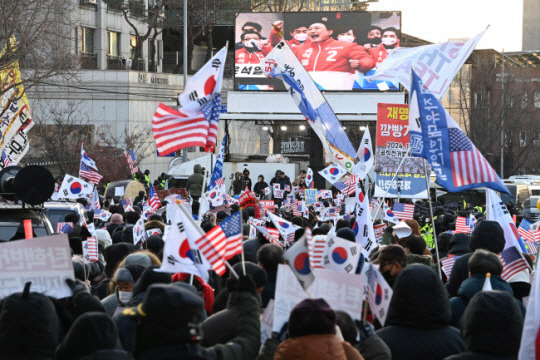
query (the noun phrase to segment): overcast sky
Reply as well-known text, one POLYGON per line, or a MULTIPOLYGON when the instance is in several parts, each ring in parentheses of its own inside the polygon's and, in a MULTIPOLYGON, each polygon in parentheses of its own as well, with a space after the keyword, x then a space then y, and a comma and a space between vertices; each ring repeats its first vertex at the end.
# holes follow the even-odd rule
POLYGON ((402 32, 436 43, 444 42, 453 39, 472 38, 490 25, 490 27, 481 40, 476 48, 481 49, 491 48, 500 51, 520 51, 522 46, 523 0, 379 0, 379 3, 371 3, 369 11, 382 10, 395 10, 402 11, 402 32))

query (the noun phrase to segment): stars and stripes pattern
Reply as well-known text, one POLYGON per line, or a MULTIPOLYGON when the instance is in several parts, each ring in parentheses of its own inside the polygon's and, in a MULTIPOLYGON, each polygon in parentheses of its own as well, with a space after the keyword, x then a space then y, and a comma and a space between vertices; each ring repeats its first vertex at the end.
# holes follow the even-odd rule
POLYGON ((226 269, 225 261, 242 252, 242 233, 240 212, 235 212, 220 223, 207 233, 197 240, 195 242, 199 249, 217 274, 221 276, 225 273, 226 269))
POLYGON ((333 185, 343 194, 349 196, 354 194, 356 190, 357 175, 351 174, 348 180, 344 182, 338 182, 333 185))
POLYGON ((85 163, 87 166, 92 168, 96 170, 98 170, 94 160, 88 157, 83 147, 83 144, 81 144, 81 162, 85 163))
POLYGON ((462 130, 458 128, 449 128, 448 130, 452 170, 454 174, 454 186, 458 187, 476 183, 493 182, 499 181, 497 175, 491 166, 480 152, 468 138, 462 130))
POLYGON ((152 119, 152 130, 158 152, 163 156, 168 155, 173 152, 187 147, 196 146, 206 147, 209 129, 209 124, 204 115, 200 113, 193 116, 188 116, 180 111, 171 108, 161 103, 160 103, 152 119))
POLYGON ((154 209, 154 212, 161 207, 161 202, 153 186, 150 186, 148 194, 148 204, 153 211, 154 209))
POLYGON ((131 174, 134 174, 138 172, 139 170, 136 161, 136 157, 133 149, 130 150, 125 152, 124 151, 124 155, 128 164, 130 171, 131 174))
POLYGON ((506 281, 519 272, 529 268, 528 264, 521 254, 519 250, 515 246, 511 246, 504 250, 498 255, 503 265, 503 271, 501 277, 506 281))
POLYGON ((535 235, 532 230, 531 227, 532 224, 527 219, 523 219, 520 224, 519 229, 518 227, 518 232, 521 237, 528 241, 533 242, 535 241, 535 235))
POLYGON ((6 167, 10 166, 11 162, 9 158, 5 152, 6 151, 2 150, 2 154, 1 157, 4 164, 4 167, 6 167))
POLYGON ((303 207, 302 205, 302 201, 297 200, 295 199, 292 206, 293 216, 302 216, 303 207))
POLYGON ((58 222, 56 225, 56 232, 59 233, 69 233, 73 232, 73 223, 71 222, 58 222))
POLYGON ((469 217, 458 216, 456 219, 455 226, 455 231, 452 233, 471 233, 474 229, 475 224, 473 220, 473 218, 469 217))
POLYGON ((99 260, 98 253, 98 247, 96 238, 92 237, 88 237, 87 240, 82 242, 83 254, 83 259, 84 263, 88 263, 95 262, 99 260))
POLYGON ((324 268, 323 263, 323 259, 324 251, 326 246, 327 240, 326 236, 322 235, 318 235, 310 238, 308 238, 308 251, 312 268, 324 268))
POLYGON ((412 220, 413 218, 415 205, 413 204, 395 203, 393 207, 393 212, 396 217, 401 220, 407 219, 412 220))
POLYGON ((220 186, 224 185, 224 180, 223 178, 219 178, 216 180, 215 181, 216 186, 220 186))
POLYGON ((442 268, 447 277, 450 277, 451 272, 456 260, 461 256, 449 255, 447 255, 449 256, 441 260, 442 268))
POLYGON ((86 179, 91 183, 97 185, 100 181, 104 177, 92 169, 88 166, 82 160, 80 163, 79 177, 86 179))
POLYGON ((208 123, 208 134, 205 147, 205 151, 209 152, 213 152, 215 149, 219 124, 219 110, 221 103, 221 93, 215 93, 212 99, 202 107, 202 112, 204 116, 208 123))
POLYGON ((534 241, 530 241, 526 240, 525 243, 525 245, 528 250, 529 254, 536 255, 538 252, 538 243, 534 241))

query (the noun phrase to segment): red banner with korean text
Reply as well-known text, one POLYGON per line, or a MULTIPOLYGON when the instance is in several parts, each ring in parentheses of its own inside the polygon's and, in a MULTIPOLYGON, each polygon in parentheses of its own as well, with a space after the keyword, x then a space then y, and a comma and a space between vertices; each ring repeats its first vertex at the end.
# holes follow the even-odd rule
POLYGON ((427 198, 426 184, 422 159, 409 156, 409 106, 405 104, 392 104, 378 103, 375 164, 376 179, 375 197, 398 198, 427 198), (399 166, 405 156, 406 158, 398 171, 399 166))

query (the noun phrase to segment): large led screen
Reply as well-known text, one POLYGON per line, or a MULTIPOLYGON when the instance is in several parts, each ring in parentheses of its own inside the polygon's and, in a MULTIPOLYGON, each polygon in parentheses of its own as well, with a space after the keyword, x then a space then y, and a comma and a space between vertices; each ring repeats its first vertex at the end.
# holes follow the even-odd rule
POLYGON ((322 91, 384 91, 399 90, 399 83, 388 81, 367 81, 363 77, 373 74, 378 65, 396 48, 400 46, 401 30, 401 12, 287 12, 285 13, 237 13, 235 28, 235 90, 257 90, 268 91, 285 90, 281 80, 267 78, 263 72, 264 58, 282 38, 272 25, 280 29, 284 38, 322 91))

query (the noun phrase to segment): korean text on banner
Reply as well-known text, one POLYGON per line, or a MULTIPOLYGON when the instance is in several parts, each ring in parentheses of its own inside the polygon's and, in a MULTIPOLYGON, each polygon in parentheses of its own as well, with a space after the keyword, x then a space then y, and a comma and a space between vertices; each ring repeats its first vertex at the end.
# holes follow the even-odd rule
MULTIPOLYGON (((334 310, 342 310, 346 312, 354 319, 361 319, 362 302, 364 297, 365 276, 361 275, 347 274, 340 273, 324 269, 315 269, 315 280, 309 289, 314 298, 323 298, 331 305, 334 310)), ((280 331, 284 323, 288 321, 291 310, 300 302, 309 296, 302 289, 295 276, 287 265, 279 265, 277 278, 274 311, 273 331, 280 331)))
POLYGON ((394 180, 392 181, 400 163, 408 151, 410 146, 409 137, 409 110, 408 105, 398 104, 390 104, 378 103, 377 120, 376 149, 375 161, 376 184, 374 197, 384 197, 386 193, 386 198, 397 198, 398 194, 403 198, 427 198, 426 185, 423 164, 423 159, 412 157, 406 159, 394 180))
POLYGON ((0 243, 0 287, 0 299, 13 293, 23 291, 26 282, 32 281, 31 291, 42 293, 48 296, 59 298, 68 297, 72 294, 70 289, 65 282, 67 278, 74 279, 74 275, 70 249, 67 235, 62 234, 45 237, 40 237, 22 241, 4 242, 0 243))

